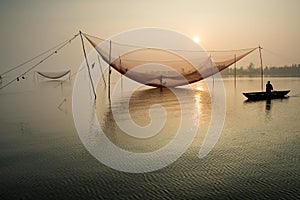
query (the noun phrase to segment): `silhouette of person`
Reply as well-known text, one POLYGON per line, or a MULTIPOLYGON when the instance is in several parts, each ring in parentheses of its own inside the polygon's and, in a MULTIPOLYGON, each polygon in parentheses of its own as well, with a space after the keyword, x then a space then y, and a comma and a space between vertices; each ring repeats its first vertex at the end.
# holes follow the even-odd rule
POLYGON ((271 83, 270 82, 269 80, 266 85, 266 92, 269 93, 273 90, 273 87, 271 83))

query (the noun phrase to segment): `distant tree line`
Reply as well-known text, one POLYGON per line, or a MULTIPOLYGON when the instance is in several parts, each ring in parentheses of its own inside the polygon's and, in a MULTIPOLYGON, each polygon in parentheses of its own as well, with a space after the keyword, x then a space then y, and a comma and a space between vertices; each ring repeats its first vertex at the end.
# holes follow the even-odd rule
MULTIPOLYGON (((266 66, 263 70, 263 74, 266 76, 289 76, 296 77, 294 76, 300 77, 300 64, 293 64, 289 66, 288 65, 282 66, 277 67, 277 66, 268 67, 266 66)), ((239 76, 260 76, 261 74, 261 68, 257 67, 252 63, 251 63, 246 67, 242 67, 244 66, 238 67, 236 69, 236 75, 239 76)), ((232 67, 230 67, 226 69, 221 72, 222 75, 234 75, 234 67, 230 66, 232 67)))

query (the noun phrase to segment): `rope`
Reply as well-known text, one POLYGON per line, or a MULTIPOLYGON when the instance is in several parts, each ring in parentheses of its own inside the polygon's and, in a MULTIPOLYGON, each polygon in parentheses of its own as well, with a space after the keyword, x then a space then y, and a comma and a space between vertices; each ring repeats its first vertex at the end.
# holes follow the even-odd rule
POLYGON ((296 61, 296 59, 284 56, 285 55, 280 54, 270 50, 264 48, 263 50, 270 54, 271 54, 276 57, 280 57, 292 63, 296 63, 294 64, 298 63, 293 61, 296 61))
MULTIPOLYGON (((212 52, 210 53, 217 52, 229 52, 240 51, 244 51, 253 50, 258 48, 260 47, 254 47, 250 48, 246 48, 230 50, 198 50, 193 50, 175 49, 171 49, 167 48, 163 50, 176 51, 195 52, 212 52)), ((102 38, 94 36, 84 33, 82 33, 83 35, 94 38, 98 39, 102 41, 106 41, 109 42, 111 41, 112 44, 120 45, 129 47, 140 48, 156 48, 154 47, 148 47, 136 45, 130 44, 121 43, 102 38)))
MULTIPOLYGON (((10 81, 6 84, 0 87, 0 90, 8 86, 14 82, 15 80, 19 80, 22 76, 22 79, 24 75, 32 70, 49 58, 54 55, 58 53, 58 51, 59 51, 67 45, 71 43, 71 41, 75 39, 79 34, 75 34, 77 35, 74 35, 71 39, 67 40, 63 43, 54 51, 34 65, 28 69, 20 75, 10 81)), ((52 49, 53 51, 53 48, 52 49)))
POLYGON ((17 65, 18 66, 13 67, 10 69, 6 71, 1 74, 0 75, 1 76, 2 76, 21 67, 26 64, 38 58, 39 57, 40 57, 56 48, 67 42, 70 42, 70 40, 66 40, 53 47, 45 51, 30 59, 22 63, 17 65))
POLYGON ((81 32, 84 36, 87 36, 91 37, 104 41, 108 41, 110 40, 100 38, 95 36, 94 36, 81 32))

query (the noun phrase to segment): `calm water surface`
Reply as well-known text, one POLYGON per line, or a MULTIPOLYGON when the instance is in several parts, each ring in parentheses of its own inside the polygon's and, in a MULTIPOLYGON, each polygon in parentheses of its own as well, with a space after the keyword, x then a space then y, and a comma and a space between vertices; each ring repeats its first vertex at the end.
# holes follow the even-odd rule
MULTIPOLYGON (((269 78, 273 84, 274 90, 287 89, 291 90, 289 98, 280 100, 249 102, 242 96, 242 92, 260 90, 260 78, 238 78, 236 89, 232 78, 223 78, 226 91, 226 116, 223 129, 217 143, 209 154, 200 160, 198 154, 211 120, 211 97, 203 81, 193 85, 195 93, 190 109, 199 113, 199 128, 193 142, 186 152, 177 160, 168 166, 155 172, 135 174, 122 172, 109 168, 98 161, 86 150, 77 133, 73 121, 71 103, 72 82, 67 82, 60 86, 56 87, 58 83, 43 81, 36 85, 16 84, 11 89, 0 91, 0 105, 1 110, 0 121, 1 130, 0 135, 0 199, 113 199, 152 199, 156 198, 177 199, 256 199, 260 198, 293 199, 300 198, 300 93, 300 78, 269 78)), ((145 140, 137 139, 127 135, 117 126, 106 98, 105 92, 98 86, 98 97, 95 106, 100 125, 105 131, 108 138, 119 147, 134 152, 151 152, 168 144, 174 136, 174 130, 178 129, 178 121, 181 114, 177 99, 170 90, 149 89, 144 87, 134 93, 130 99, 130 113, 134 121, 142 127, 152 122, 147 112, 153 104, 160 104, 165 108, 167 115, 166 124, 160 132, 155 136, 145 140)), ((124 91, 123 97, 115 100, 112 105, 117 107, 119 116, 123 117, 122 102, 128 97, 124 91)), ((184 96, 188 92, 184 87, 176 90, 184 96)), ((160 118, 162 113, 154 113, 155 117, 160 118)))

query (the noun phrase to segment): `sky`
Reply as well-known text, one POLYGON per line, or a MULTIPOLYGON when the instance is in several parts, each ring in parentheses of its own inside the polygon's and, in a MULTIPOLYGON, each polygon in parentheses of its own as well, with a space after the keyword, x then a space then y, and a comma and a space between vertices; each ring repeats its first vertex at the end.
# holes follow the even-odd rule
MULTIPOLYGON (((279 66, 287 64, 300 63, 300 13, 300 0, 208 0, 153 0, 149 1, 135 0, 88 0, 84 1, 74 0, 25 0, 0 0, 0 23, 1 29, 0 68, 1 72, 53 46, 66 39, 70 38, 80 30, 86 33, 103 38, 107 38, 115 34, 132 29, 146 27, 156 27, 170 29, 186 35, 192 38, 199 37, 201 46, 208 50, 223 50, 255 47, 260 45, 264 48, 263 59, 265 66, 279 66)), ((79 39, 70 48, 68 56, 60 58, 64 64, 69 64, 73 66, 79 66, 83 58, 79 39)), ((259 62, 258 55, 244 59, 247 61, 239 63, 240 66, 253 60, 254 64, 259 62)))

